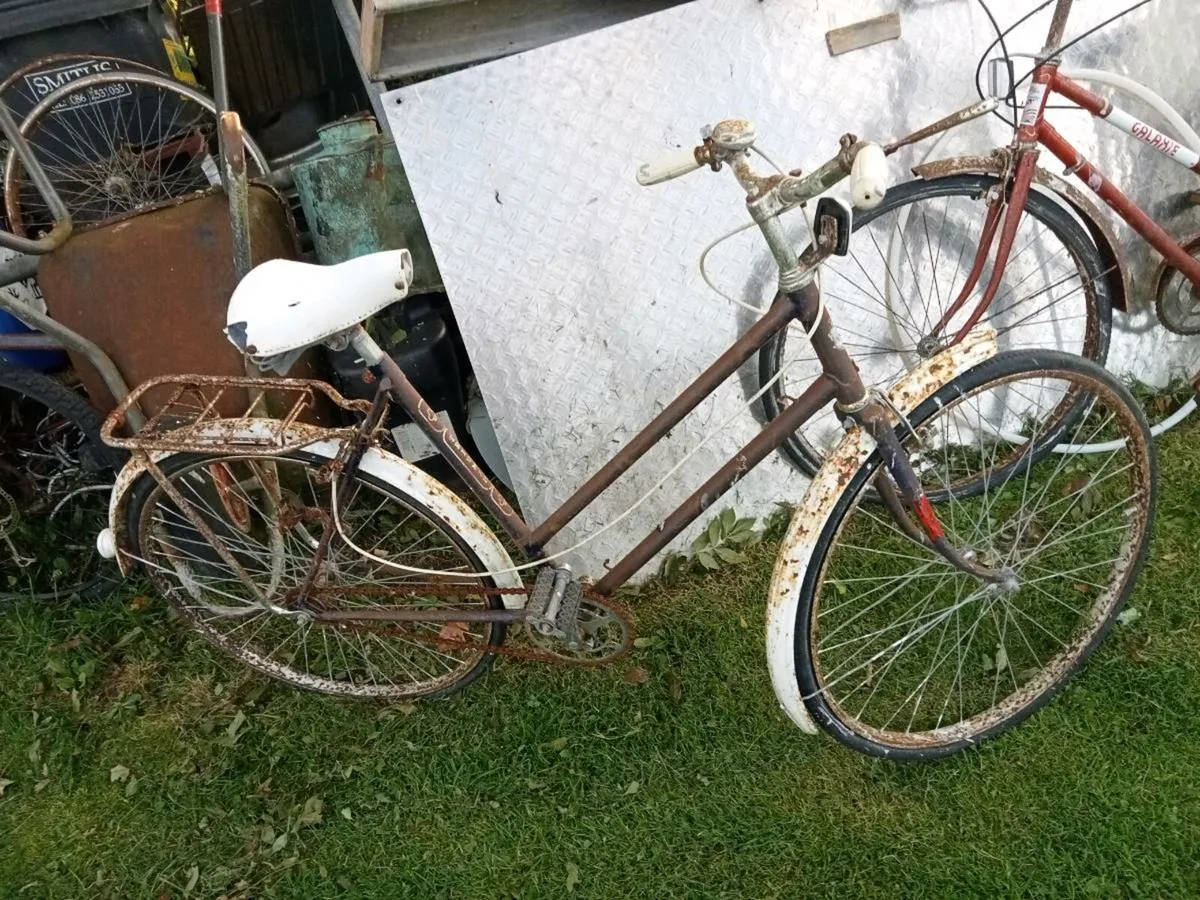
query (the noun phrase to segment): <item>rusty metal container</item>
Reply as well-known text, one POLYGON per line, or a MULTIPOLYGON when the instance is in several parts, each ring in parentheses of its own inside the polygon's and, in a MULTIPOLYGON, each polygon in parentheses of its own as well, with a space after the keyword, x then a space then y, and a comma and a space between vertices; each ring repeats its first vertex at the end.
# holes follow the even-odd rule
MULTIPOLYGON (((173 374, 244 375, 243 358, 223 335, 227 303, 236 283, 227 199, 222 192, 211 191, 154 209, 144 210, 78 233, 56 251, 42 258, 38 276, 50 315, 98 344, 112 359, 131 385, 154 377, 173 374)), ((299 259, 294 225, 285 201, 271 188, 252 184, 249 195, 252 256, 255 264, 274 258, 299 259)), ((83 358, 71 358, 95 405, 105 414, 116 405, 99 376, 83 358)), ((302 361, 291 373, 298 378, 318 375, 311 360, 302 361)), ((245 405, 245 399, 231 397, 226 415, 236 415, 245 405)))
POLYGON ((324 126, 318 131, 322 147, 318 153, 292 167, 295 184, 320 263, 331 264, 381 250, 407 247, 412 254, 415 274, 412 294, 442 290, 441 278, 398 152, 393 143, 380 134, 373 116, 359 115, 324 126))

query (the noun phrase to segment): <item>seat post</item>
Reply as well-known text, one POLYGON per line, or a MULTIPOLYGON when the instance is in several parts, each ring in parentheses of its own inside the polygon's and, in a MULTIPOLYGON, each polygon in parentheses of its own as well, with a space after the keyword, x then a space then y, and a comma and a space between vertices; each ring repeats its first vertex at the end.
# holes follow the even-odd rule
POLYGON ((532 531, 458 441, 451 427, 441 419, 420 394, 397 363, 372 339, 361 323, 350 330, 350 342, 363 361, 377 376, 386 378, 391 382, 390 394, 475 495, 501 523, 507 532, 535 558, 542 554, 532 541, 532 531))

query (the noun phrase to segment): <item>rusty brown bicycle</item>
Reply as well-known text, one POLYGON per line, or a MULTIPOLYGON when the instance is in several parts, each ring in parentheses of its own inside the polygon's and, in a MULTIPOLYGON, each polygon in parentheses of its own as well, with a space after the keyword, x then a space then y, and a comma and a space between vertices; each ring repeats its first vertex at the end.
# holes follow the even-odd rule
POLYGON ((808 174, 762 176, 751 167, 755 128, 742 119, 717 124, 702 144, 640 169, 639 181, 651 184, 704 168, 732 171, 779 269, 779 293, 771 307, 678 397, 543 523, 528 525, 360 323, 407 292, 412 264, 405 251, 375 254, 327 268, 276 260, 252 270, 229 303, 227 335, 262 367, 283 371, 310 345, 353 346, 379 389, 374 403, 345 401, 320 382, 180 376, 142 385, 129 401, 159 396, 158 409, 137 432, 125 431, 122 405, 105 424, 106 440, 133 453, 118 482, 102 546, 127 572, 140 567, 192 628, 242 663, 299 687, 348 696, 388 699, 443 696, 479 678, 497 653, 597 665, 626 651, 631 638, 628 616, 613 598, 619 588, 812 415, 832 406, 847 430, 799 503, 778 557, 766 604, 767 666, 779 702, 797 726, 812 733, 818 725, 855 750, 905 760, 949 755, 1014 726, 1049 699, 1103 639, 1131 590, 1147 550, 1154 508, 1155 462, 1145 418, 1124 387, 1095 363, 1064 353, 997 352, 994 335, 983 331, 927 360, 885 392, 867 391, 813 283, 820 263, 845 249, 850 211, 834 202, 817 205, 815 244, 798 258, 779 223, 781 216, 849 177, 855 201, 869 206, 884 193, 883 148, 846 135, 836 156, 808 174), (622 559, 593 581, 563 566, 555 535, 792 320, 802 324, 823 367, 805 391, 622 559), (454 469, 474 504, 382 447, 380 424, 389 403, 400 404, 454 469), (1062 438, 1115 441, 1114 452, 1075 460, 1049 452, 1062 438), (343 406, 354 423, 339 429, 312 424, 309 415, 321 399, 343 406), (220 415, 232 391, 252 393, 245 415, 220 415), (508 535, 502 542, 479 509, 508 535), (514 564, 513 545, 528 559, 514 564), (505 645, 517 625, 521 640, 505 645))

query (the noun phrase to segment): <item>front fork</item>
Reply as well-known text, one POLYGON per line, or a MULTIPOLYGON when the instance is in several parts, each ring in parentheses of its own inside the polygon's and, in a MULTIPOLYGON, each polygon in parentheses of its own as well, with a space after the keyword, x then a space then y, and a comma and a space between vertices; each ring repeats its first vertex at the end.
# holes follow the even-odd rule
POLYGON ((994 262, 983 294, 967 320, 950 341, 951 345, 961 342, 976 325, 991 305, 997 293, 1008 261, 1030 189, 1039 153, 1036 146, 1017 150, 1015 171, 1007 169, 998 182, 995 196, 991 198, 974 261, 961 290, 927 336, 936 340, 966 303, 978 284, 999 230, 999 241, 994 262))
POLYGON ((874 479, 874 486, 895 522, 909 538, 932 549, 957 568, 984 581, 999 583, 1007 577, 1002 571, 980 565, 975 559, 949 541, 910 461, 886 413, 878 401, 871 401, 859 417, 859 424, 872 435, 883 458, 884 466, 874 479), (921 527, 915 526, 907 513, 910 509, 921 527))

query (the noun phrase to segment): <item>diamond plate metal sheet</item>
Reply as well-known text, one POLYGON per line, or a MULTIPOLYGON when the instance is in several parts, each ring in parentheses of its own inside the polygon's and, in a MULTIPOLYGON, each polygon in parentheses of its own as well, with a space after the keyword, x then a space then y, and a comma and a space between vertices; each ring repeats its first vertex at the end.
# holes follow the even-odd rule
MULTIPOLYGON (((639 189, 632 176, 638 163, 696 141, 700 126, 731 116, 748 116, 759 125, 760 145, 785 168, 810 167, 832 155, 843 131, 883 139, 899 136, 973 100, 975 60, 994 35, 974 0, 873 0, 851 4, 807 1, 696 0, 690 4, 386 94, 384 104, 524 512, 533 523, 544 518, 744 329, 747 315, 707 291, 696 270, 697 256, 712 239, 747 220, 734 180, 701 172, 654 189, 639 189), (902 14, 903 38, 832 59, 825 48, 825 31, 894 10, 902 14)), ((732 420, 643 505, 576 555, 575 562, 592 574, 624 553, 756 432, 756 419, 743 406, 754 372, 744 370, 608 491, 554 543, 565 548, 625 511, 717 425, 732 420)), ((1151 85, 1185 114, 1196 108, 1200 87, 1178 75, 1189 66, 1200 36, 1200 14, 1191 0, 1157 0, 1068 52, 1068 65, 1116 70, 1151 85)), ((1180 202, 1179 193, 1196 187, 1194 176, 1079 113, 1054 111, 1054 124, 1173 233, 1200 230, 1197 213, 1180 202)), ((1109 367, 1160 382, 1176 367, 1195 367, 1195 342, 1164 336, 1143 313, 1117 321, 1109 367)), ((714 254, 710 270, 728 292, 759 303, 772 292, 772 269, 764 251, 747 235, 714 254)), ((717 506, 760 515, 801 495, 805 480, 774 457, 745 478, 717 506)), ((984 151, 1008 139, 1004 125, 989 118, 958 130, 938 156, 984 151)), ((1077 34, 1129 5, 1127 0, 1092 0, 1076 4, 1068 34, 1077 34)), ((1009 38, 1009 49, 1034 52, 1046 33, 1048 9, 1009 38)), ((1134 288, 1145 289, 1151 254, 1129 240, 1134 288)), ((1030 0, 990 0, 998 19, 1006 25, 1036 5, 1030 0)), ((918 147, 893 167, 895 179, 925 151, 918 147)), ((1117 100, 1124 108, 1156 122, 1137 101, 1117 100)))

